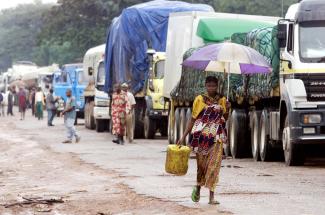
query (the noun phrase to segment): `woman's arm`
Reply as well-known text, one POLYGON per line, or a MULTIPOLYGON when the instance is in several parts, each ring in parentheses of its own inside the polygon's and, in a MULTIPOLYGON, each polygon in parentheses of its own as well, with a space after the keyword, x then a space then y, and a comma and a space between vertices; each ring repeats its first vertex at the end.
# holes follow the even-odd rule
POLYGON ((177 145, 181 145, 185 140, 186 136, 190 133, 194 125, 196 119, 192 118, 191 119, 188 123, 186 130, 185 130, 183 135, 179 141, 178 139, 177 145))

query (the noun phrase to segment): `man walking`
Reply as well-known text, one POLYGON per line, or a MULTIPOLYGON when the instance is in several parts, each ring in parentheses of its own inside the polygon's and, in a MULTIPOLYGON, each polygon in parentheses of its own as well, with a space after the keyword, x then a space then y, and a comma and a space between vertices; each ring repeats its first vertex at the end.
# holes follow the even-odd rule
POLYGON ((54 126, 53 123, 52 123, 56 113, 56 109, 55 105, 56 99, 54 99, 53 93, 53 89, 51 89, 50 88, 49 93, 46 98, 46 106, 48 114, 48 126, 54 126))
POLYGON ((5 106, 4 102, 5 104, 4 98, 5 96, 3 91, 1 91, 0 94, 0 110, 1 108, 0 112, 0 116, 3 115, 1 116, 5 116, 5 111, 4 110, 5 106))
POLYGON ((77 144, 80 140, 80 136, 77 133, 76 129, 74 125, 76 116, 76 108, 75 99, 72 95, 72 92, 69 88, 66 92, 67 99, 65 108, 63 112, 60 114, 64 115, 64 121, 67 131, 67 140, 63 141, 63 143, 67 144, 72 143, 72 140, 74 136, 76 138, 76 142, 77 144))
POLYGON ((127 98, 126 113, 126 133, 129 143, 132 143, 134 138, 134 108, 136 104, 135 98, 134 98, 133 94, 129 91, 129 87, 127 83, 123 83, 125 84, 122 84, 122 90, 127 94, 127 98))

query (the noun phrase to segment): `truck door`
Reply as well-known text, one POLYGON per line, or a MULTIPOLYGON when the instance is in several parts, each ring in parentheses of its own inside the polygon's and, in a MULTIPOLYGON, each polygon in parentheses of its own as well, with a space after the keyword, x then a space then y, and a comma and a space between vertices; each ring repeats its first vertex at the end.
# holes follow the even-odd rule
POLYGON ((85 102, 84 95, 84 91, 86 87, 86 86, 83 80, 83 73, 82 69, 76 69, 74 73, 73 82, 73 95, 75 96, 76 100, 77 109, 80 111, 82 111, 84 110, 85 102))

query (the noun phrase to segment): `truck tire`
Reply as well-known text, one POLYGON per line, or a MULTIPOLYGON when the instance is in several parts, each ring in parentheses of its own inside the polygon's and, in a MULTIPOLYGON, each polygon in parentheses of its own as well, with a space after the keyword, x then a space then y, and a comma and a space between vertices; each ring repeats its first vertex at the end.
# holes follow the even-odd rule
POLYGON ((173 144, 176 144, 180 137, 179 133, 180 123, 179 124, 180 120, 180 113, 179 108, 176 108, 174 116, 174 121, 173 136, 173 144))
POLYGON ((96 132, 101 133, 99 132, 104 132, 106 124, 105 126, 105 124, 106 120, 102 120, 96 119, 96 132))
POLYGON ((139 139, 144 138, 144 122, 143 113, 143 109, 140 107, 136 108, 138 107, 136 105, 135 112, 135 125, 134 134, 134 138, 139 139))
POLYGON ((252 114, 251 119, 251 146, 252 156, 255 161, 259 161, 260 159, 259 150, 260 132, 260 121, 261 111, 254 111, 250 114, 252 114))
POLYGON ((168 135, 168 124, 167 120, 169 119, 163 119, 161 123, 160 124, 160 130, 159 128, 162 137, 167 137, 168 135))
MULTIPOLYGON (((186 129, 188 124, 192 119, 192 112, 191 108, 187 108, 186 113, 186 120, 185 129, 186 129)), ((191 138, 192 140, 191 136, 191 133, 189 133, 186 138, 186 144, 190 144, 191 138)))
POLYGON ((96 125, 95 124, 94 112, 94 108, 95 104, 94 106, 94 101, 91 101, 89 105, 89 127, 91 130, 95 129, 96 125))
MULTIPOLYGON (((180 112, 179 127, 179 137, 180 139, 183 135, 186 128, 186 109, 184 108, 180 108, 180 112)), ((187 143, 182 143, 185 144, 187 143)))
POLYGON ((157 130, 156 127, 156 121, 150 118, 149 114, 149 110, 146 110, 146 113, 144 119, 144 137, 147 139, 153 139, 155 138, 156 130, 157 130))
POLYGON ((266 161, 271 161, 273 158, 274 157, 272 147, 270 142, 269 125, 269 111, 266 109, 265 108, 261 114, 260 121, 260 126, 259 124, 260 130, 260 141, 259 147, 260 157, 263 162, 266 161))
POLYGON ((169 144, 174 144, 174 132, 173 125, 172 127, 174 121, 172 119, 172 114, 169 114, 168 121, 168 140, 169 144))
POLYGON ((246 128, 246 113, 242 110, 235 109, 232 113, 230 119, 230 123, 229 140, 231 152, 233 158, 243 158, 245 154, 246 128))
POLYGON ((287 166, 300 166, 304 164, 304 159, 305 159, 302 145, 295 144, 291 139, 289 123, 288 115, 285 120, 285 123, 282 138, 284 154, 285 162, 287 166))

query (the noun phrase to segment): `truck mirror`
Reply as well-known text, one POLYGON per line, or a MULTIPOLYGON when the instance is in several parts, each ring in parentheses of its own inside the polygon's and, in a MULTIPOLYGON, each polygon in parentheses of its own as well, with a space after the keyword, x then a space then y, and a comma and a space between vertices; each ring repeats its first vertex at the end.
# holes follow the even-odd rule
POLYGON ((91 76, 93 75, 94 69, 92 67, 88 67, 88 75, 91 76))
POLYGON ((286 47, 287 35, 287 25, 285 24, 278 24, 278 30, 277 37, 279 41, 279 46, 280 48, 284 48, 286 47))
POLYGON ((154 92, 155 88, 154 90, 153 80, 151 79, 149 79, 149 89, 154 92))

